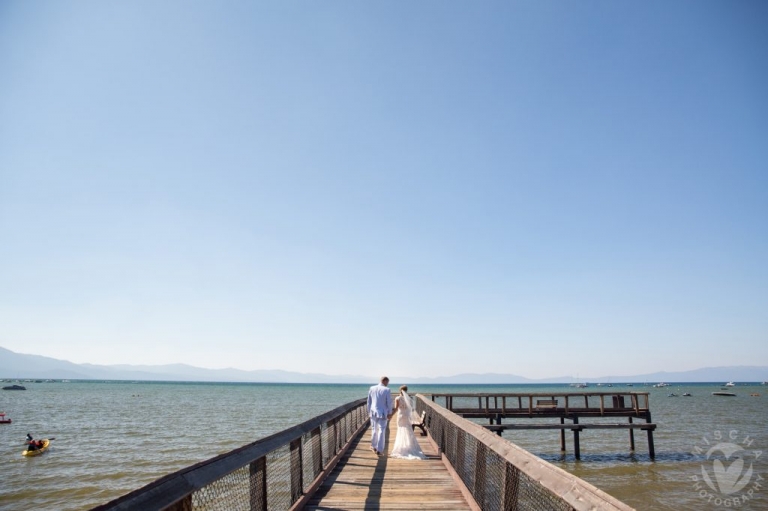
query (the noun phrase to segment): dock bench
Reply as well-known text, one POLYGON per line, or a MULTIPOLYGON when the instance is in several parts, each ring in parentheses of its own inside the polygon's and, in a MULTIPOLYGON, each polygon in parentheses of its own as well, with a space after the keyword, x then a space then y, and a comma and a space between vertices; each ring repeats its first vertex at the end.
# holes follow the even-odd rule
POLYGON ((419 422, 412 422, 412 428, 415 432, 416 428, 418 428, 421 430, 421 435, 423 436, 427 436, 426 426, 425 421, 426 423, 426 411, 423 411, 420 417, 419 422))

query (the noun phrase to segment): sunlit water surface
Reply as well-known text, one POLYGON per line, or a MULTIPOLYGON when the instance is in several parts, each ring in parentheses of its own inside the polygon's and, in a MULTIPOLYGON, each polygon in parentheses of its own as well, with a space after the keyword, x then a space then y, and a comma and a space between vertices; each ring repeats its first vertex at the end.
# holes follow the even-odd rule
MULTIPOLYGON (((0 409, 14 420, 11 425, 0 425, 0 510, 83 510, 107 502, 171 472, 231 450, 366 395, 367 385, 324 385, 85 382, 66 383, 25 383, 28 391, 0 391, 0 409), (28 431, 38 438, 55 437, 47 454, 31 458, 21 456, 24 438, 28 431)), ((614 384, 613 389, 590 387, 590 391, 649 391, 653 421, 659 425, 654 435, 657 456, 655 461, 649 460, 645 433, 636 432, 636 453, 630 453, 628 434, 625 430, 588 430, 581 433, 582 460, 575 461, 569 431, 566 455, 562 455, 557 431, 504 433, 508 439, 584 479, 637 509, 693 510, 725 508, 726 502, 702 497, 702 491, 721 498, 729 497, 693 480, 702 478, 702 467, 713 475, 713 458, 707 459, 706 452, 724 434, 723 441, 742 445, 747 435, 752 441, 743 471, 752 462, 753 474, 747 488, 730 496, 742 495, 761 478, 768 479, 768 454, 754 459, 754 450, 768 450, 768 389, 759 385, 735 387, 736 397, 714 397, 710 392, 720 390, 719 384, 676 385, 662 389, 614 384), (688 391, 692 397, 666 397, 671 393, 681 395, 688 391)), ((564 385, 411 386, 411 392, 552 392, 577 391, 564 385)), ((740 505, 739 509, 768 509, 768 480, 752 491, 752 499, 740 505)))

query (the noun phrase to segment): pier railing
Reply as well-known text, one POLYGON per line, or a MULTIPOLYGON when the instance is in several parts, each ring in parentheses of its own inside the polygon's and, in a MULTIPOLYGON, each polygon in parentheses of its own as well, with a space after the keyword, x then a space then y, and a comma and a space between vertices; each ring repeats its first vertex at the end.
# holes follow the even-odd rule
POLYGON ((479 418, 494 416, 516 418, 552 415, 557 416, 606 417, 627 417, 646 418, 650 416, 649 399, 649 392, 598 391, 594 392, 515 393, 450 393, 446 394, 436 393, 430 394, 432 402, 443 402, 446 408, 464 417, 479 418))
POLYGON ((631 510, 632 508, 581 479, 549 463, 478 425, 442 407, 421 395, 417 395, 416 407, 419 414, 425 412, 425 426, 438 447, 481 509, 485 511, 538 510, 631 510))
POLYGON ((342 406, 305 422, 232 451, 168 475, 148 485, 94 509, 101 511, 133 510, 138 511, 158 510, 177 511, 203 510, 250 511, 289 509, 310 494, 333 466, 350 443, 369 422, 365 398, 342 406))

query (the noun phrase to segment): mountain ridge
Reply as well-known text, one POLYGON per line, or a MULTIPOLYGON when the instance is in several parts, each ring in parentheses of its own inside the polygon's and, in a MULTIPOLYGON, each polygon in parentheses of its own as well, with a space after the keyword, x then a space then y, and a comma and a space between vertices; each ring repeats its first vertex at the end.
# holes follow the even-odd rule
MULTIPOLYGON (((267 370, 243 370, 234 368, 214 369, 202 368, 180 363, 160 365, 135 365, 121 364, 113 365, 79 364, 40 355, 22 354, 0 347, 0 379, 51 379, 175 381, 291 383, 371 383, 372 377, 352 374, 339 375, 293 372, 279 369, 267 370)), ((685 371, 661 371, 648 374, 593 377, 580 380, 591 383, 696 382, 716 382, 720 381, 759 382, 768 380, 768 366, 717 366, 685 371)), ((576 383, 576 379, 571 376, 563 376, 543 378, 529 378, 513 374, 499 373, 463 373, 450 376, 426 377, 391 376, 392 381, 426 384, 513 384, 576 383)))

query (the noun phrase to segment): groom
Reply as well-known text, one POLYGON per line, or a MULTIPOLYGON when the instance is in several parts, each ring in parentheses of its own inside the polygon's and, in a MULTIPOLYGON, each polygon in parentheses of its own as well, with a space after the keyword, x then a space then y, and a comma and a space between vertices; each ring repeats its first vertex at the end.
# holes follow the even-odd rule
POLYGON ((369 388, 367 404, 371 421, 372 433, 371 444, 371 448, 378 456, 383 453, 385 446, 385 434, 388 419, 392 416, 392 403, 391 392, 387 386, 389 382, 388 377, 384 376, 380 379, 380 383, 369 388))

